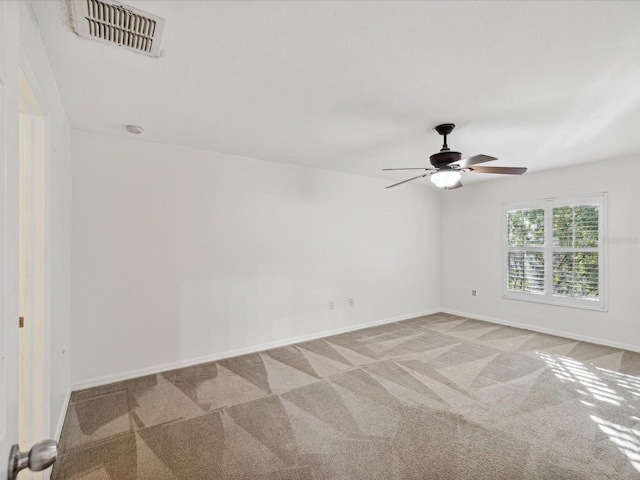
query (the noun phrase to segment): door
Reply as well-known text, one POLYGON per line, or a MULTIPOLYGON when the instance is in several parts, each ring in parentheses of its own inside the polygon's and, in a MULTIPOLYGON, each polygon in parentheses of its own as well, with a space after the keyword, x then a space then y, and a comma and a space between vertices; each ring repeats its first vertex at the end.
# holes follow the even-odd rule
MULTIPOLYGON (((45 360, 48 352, 47 329, 47 283, 48 273, 47 262, 48 224, 46 136, 46 115, 36 96, 26 75, 21 68, 20 72, 19 167, 19 305, 20 310, 19 351, 19 441, 20 449, 27 451, 36 443, 48 436, 50 419, 47 398, 48 365, 45 360)), ((43 472, 26 472, 20 475, 21 480, 43 480, 43 472)))
MULTIPOLYGON (((31 415, 35 404, 42 405, 45 388, 27 389, 28 402, 23 403, 20 394, 21 387, 20 356, 21 337, 19 327, 21 286, 33 288, 32 278, 27 282, 21 282, 20 269, 21 235, 23 230, 20 223, 26 220, 21 214, 20 194, 21 182, 20 149, 20 112, 21 94, 19 57, 20 47, 19 26, 20 2, 0 1, 0 336, 0 479, 15 478, 15 472, 21 469, 43 470, 51 464, 57 453, 57 446, 54 441, 45 441, 20 453, 19 442, 21 438, 27 438, 39 430, 39 417, 33 423, 29 419, 43 414, 31 415), (24 422, 20 418, 21 413, 26 415, 24 422)), ((42 362, 33 351, 27 351, 25 356, 28 361, 21 364, 27 368, 31 378, 32 371, 41 376, 45 370, 39 372, 32 366, 42 362)), ((37 198, 36 191, 26 193, 36 201, 29 206, 31 219, 36 220, 43 210, 33 209, 42 199, 37 198)), ((42 292, 30 291, 27 301, 34 314, 45 303, 33 302, 33 296, 41 296, 42 292)), ((32 222, 32 227, 27 233, 32 236, 29 246, 40 235, 38 242, 45 238, 32 222)), ((32 264, 42 267, 42 258, 31 257, 32 264)), ((42 275, 42 270, 34 267, 31 272, 38 275, 42 275)), ((32 340, 37 337, 30 336, 27 342, 33 349, 32 340)), ((38 183, 27 182, 30 186, 38 183)))
POLYGON ((8 455, 12 445, 18 442, 19 386, 18 378, 19 360, 19 330, 18 326, 19 310, 18 279, 18 189, 19 169, 18 156, 19 80, 18 76, 19 58, 18 54, 19 42, 19 10, 13 2, 0 2, 0 178, 0 282, 0 356, 2 364, 0 370, 0 479, 4 479, 7 468, 8 455))

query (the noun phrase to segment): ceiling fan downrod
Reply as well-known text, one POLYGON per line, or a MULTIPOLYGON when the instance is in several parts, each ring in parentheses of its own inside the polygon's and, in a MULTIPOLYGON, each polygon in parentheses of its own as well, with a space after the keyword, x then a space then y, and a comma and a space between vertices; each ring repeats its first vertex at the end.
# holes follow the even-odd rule
POLYGON ((446 152, 450 150, 447 144, 447 136, 455 129, 455 124, 449 123, 445 123, 447 124, 442 124, 435 127, 435 129, 438 133, 444 137, 444 142, 442 147, 441 152, 446 152))

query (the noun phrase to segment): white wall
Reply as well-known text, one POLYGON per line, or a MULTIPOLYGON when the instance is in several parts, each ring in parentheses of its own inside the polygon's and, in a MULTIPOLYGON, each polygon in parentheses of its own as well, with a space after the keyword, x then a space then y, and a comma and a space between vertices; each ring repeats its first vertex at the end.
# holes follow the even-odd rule
POLYGON ((21 65, 37 97, 47 116, 47 131, 49 143, 49 156, 47 160, 49 171, 49 223, 48 227, 49 245, 49 270, 48 315, 50 342, 49 360, 50 376, 50 436, 59 432, 66 408, 66 398, 70 390, 70 328, 71 304, 71 188, 70 129, 41 37, 27 3, 21 1, 20 12, 20 21, 21 65))
POLYGON ((75 386, 96 384, 206 357, 220 357, 235 351, 255 349, 268 344, 292 342, 301 337, 432 310, 439 306, 439 191, 416 186, 385 190, 385 181, 334 172, 285 165, 191 149, 72 130, 73 185, 73 254, 72 377, 75 386), (335 301, 335 310, 329 310, 329 301, 335 301), (352 296, 356 306, 347 307, 352 296))
POLYGON ((560 332, 570 337, 592 339, 599 343, 605 343, 640 350, 640 296, 637 289, 640 284, 640 189, 638 183, 640 176, 640 157, 626 159, 582 165, 469 185, 453 192, 443 192, 441 200, 442 290, 441 305, 448 310, 493 319, 509 324, 530 326, 536 329, 560 332), (501 298, 501 224, 502 202, 522 201, 608 191, 608 238, 618 237, 619 242, 608 244, 608 313, 510 300, 501 298), (477 289, 477 297, 471 296, 471 289, 477 289), (631 238, 636 242, 619 241, 631 238))

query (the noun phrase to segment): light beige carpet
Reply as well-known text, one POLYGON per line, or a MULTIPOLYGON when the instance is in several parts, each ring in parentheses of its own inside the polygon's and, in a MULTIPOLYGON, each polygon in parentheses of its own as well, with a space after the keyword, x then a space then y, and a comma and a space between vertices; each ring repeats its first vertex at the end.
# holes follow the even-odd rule
POLYGON ((169 372, 73 393, 61 439, 61 454, 52 479, 225 479, 321 480, 328 479, 492 479, 640 479, 640 354, 444 314, 438 314, 169 372))

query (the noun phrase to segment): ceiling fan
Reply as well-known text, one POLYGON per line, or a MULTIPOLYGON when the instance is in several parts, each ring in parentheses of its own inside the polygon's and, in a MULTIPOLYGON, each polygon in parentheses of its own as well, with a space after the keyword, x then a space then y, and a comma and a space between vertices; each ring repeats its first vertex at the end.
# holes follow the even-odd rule
POLYGON ((391 188, 420 178, 429 177, 432 182, 439 187, 449 190, 462 187, 461 178, 461 173, 475 172, 480 173, 520 175, 526 173, 527 167, 513 167, 477 166, 478 164, 497 160, 497 158, 485 155, 476 155, 462 159, 461 153, 450 150, 447 144, 447 136, 456 128, 454 124, 449 123, 439 125, 434 129, 444 137, 443 147, 439 152, 430 156, 430 161, 433 168, 418 167, 414 168, 395 168, 383 169, 384 171, 405 170, 425 170, 426 174, 421 174, 386 187, 391 188))

